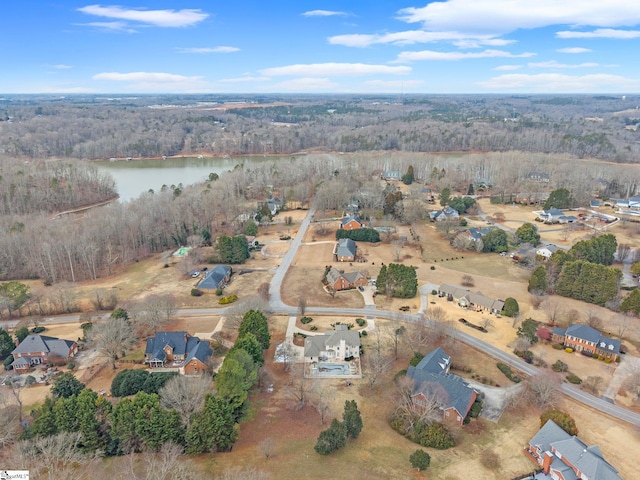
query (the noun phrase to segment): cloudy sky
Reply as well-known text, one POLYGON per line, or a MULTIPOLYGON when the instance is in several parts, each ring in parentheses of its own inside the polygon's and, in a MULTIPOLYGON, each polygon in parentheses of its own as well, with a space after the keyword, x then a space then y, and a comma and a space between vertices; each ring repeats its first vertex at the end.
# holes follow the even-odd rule
POLYGON ((155 0, 144 3, 92 4, 66 0, 3 0, 0 9, 0 93, 413 93, 640 93, 640 0, 450 0, 410 3, 386 0, 315 1, 267 0, 155 0))

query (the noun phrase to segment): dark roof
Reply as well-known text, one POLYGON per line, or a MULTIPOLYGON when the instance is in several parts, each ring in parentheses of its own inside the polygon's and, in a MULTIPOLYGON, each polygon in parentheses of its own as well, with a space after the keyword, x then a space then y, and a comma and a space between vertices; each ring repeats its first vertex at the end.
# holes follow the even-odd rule
POLYGON ((219 288, 223 283, 223 282, 231 272, 231 267, 224 265, 218 265, 207 273, 204 279, 202 279, 198 285, 198 288, 205 289, 211 289, 213 290, 219 288))
POLYGON ((552 333, 556 335, 563 336, 565 336, 567 330, 559 327, 555 327, 552 333))
POLYGON ((344 218, 343 218, 341 222, 341 226, 345 226, 347 224, 352 221, 354 221, 361 225, 363 225, 363 223, 361 219, 358 218, 360 217, 354 216, 349 216, 344 218))
POLYGON ((192 337, 185 331, 180 331, 176 332, 157 332, 154 337, 147 339, 145 352, 145 356, 149 355, 148 361, 164 361, 166 357, 164 349, 168 344, 173 350, 173 355, 186 355, 185 363, 195 357, 204 363, 208 357, 213 354, 208 342, 202 341, 197 337, 192 337))
POLYGON ((213 351, 211 348, 209 343, 205 341, 198 341, 193 348, 190 349, 188 354, 185 360, 185 364, 195 358, 199 360, 203 363, 206 363, 207 359, 213 355, 213 351))
POLYGON ((411 378, 414 382, 414 395, 427 392, 432 391, 434 387, 440 385, 446 394, 441 400, 443 409, 453 408, 464 417, 466 415, 470 406, 474 390, 460 377, 456 375, 446 373, 440 363, 446 359, 451 359, 440 347, 423 358, 416 367, 410 366, 407 372, 407 377, 411 378))
POLYGON ((357 247, 354 240, 346 238, 338 239, 338 243, 336 249, 336 255, 340 257, 351 257, 355 256, 357 247))
POLYGON ((543 452, 550 450, 550 444, 554 442, 570 438, 571 436, 554 422, 552 420, 548 420, 544 425, 534 436, 529 443, 530 445, 539 448, 543 452))
POLYGON ((69 355, 69 351, 75 343, 74 341, 61 339, 53 337, 46 336, 35 334, 27 336, 11 353, 14 354, 27 354, 44 352, 66 357, 69 355))
POLYGON ((597 330, 587 325, 579 324, 574 324, 567 328, 565 335, 579 338, 590 342, 594 342, 598 348, 618 354, 620 351, 621 341, 607 337, 603 335, 597 330))

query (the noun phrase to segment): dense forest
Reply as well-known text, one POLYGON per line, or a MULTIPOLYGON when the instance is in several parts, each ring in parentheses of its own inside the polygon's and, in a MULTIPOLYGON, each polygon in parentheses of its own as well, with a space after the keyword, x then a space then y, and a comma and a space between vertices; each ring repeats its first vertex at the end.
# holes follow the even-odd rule
POLYGON ((237 155, 252 154, 287 154, 314 149, 325 151, 398 151, 421 152, 464 151, 522 151, 567 154, 581 158, 593 157, 618 162, 637 162, 640 155, 637 127, 640 122, 640 98, 604 96, 336 96, 248 96, 195 95, 191 96, 71 96, 66 98, 41 96, 8 96, 0 99, 0 154, 33 159, 60 158, 95 159, 191 154, 237 155))

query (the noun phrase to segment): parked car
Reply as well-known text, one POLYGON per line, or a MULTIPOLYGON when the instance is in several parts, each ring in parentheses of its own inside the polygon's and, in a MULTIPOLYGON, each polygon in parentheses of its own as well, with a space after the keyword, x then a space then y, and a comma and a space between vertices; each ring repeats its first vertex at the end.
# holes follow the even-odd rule
POLYGON ((362 286, 358 286, 358 290, 362 292, 364 292, 364 287, 362 286))

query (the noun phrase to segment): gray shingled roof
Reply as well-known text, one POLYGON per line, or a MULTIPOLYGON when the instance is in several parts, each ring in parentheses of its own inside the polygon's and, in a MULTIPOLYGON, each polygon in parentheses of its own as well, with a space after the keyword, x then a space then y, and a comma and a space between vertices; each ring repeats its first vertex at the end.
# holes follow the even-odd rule
POLYGON ((42 352, 54 354, 65 358, 69 355, 69 351, 75 343, 74 341, 61 339, 57 338, 35 334, 29 335, 10 353, 15 354, 23 354, 23 355, 42 352))
POLYGON ((423 358, 416 367, 410 366, 406 375, 414 381, 414 395, 430 391, 434 388, 434 384, 441 386, 446 393, 446 398, 442 399, 442 409, 453 408, 463 416, 467 414, 470 405, 474 390, 460 377, 456 375, 445 373, 445 370, 440 367, 439 362, 450 358, 440 347, 423 358))
POLYGON ((554 422, 552 420, 548 420, 544 425, 534 436, 530 441, 529 444, 540 449, 543 452, 550 451, 550 444, 557 441, 565 440, 572 437, 554 422))
POLYGON ((614 353, 619 354, 620 352, 621 341, 607 337, 603 335, 597 330, 587 325, 579 324, 575 324, 568 327, 565 333, 566 336, 570 336, 580 338, 590 342, 594 342, 598 348, 614 353))
POLYGON ((202 279, 198 285, 198 288, 205 289, 215 290, 221 286, 223 281, 231 272, 231 267, 224 265, 218 265, 209 271, 204 279, 202 279))
POLYGON ((354 257, 356 253, 357 246, 354 240, 346 238, 338 239, 338 243, 336 249, 336 255, 339 257, 354 257))
POLYGON ((344 340, 346 345, 352 348, 360 346, 360 339, 358 331, 349 330, 346 325, 336 325, 334 331, 328 332, 322 335, 315 335, 307 337, 305 340, 304 357, 317 357, 321 352, 326 351, 328 347, 339 345, 342 340, 344 340))
POLYGON ((433 373, 447 373, 452 358, 440 347, 433 350, 423 357, 416 367, 416 369, 433 373))
POLYGON ((165 346, 170 346, 173 350, 173 355, 185 355, 199 343, 199 337, 189 337, 185 342, 185 337, 189 334, 185 331, 180 331, 176 332, 157 332, 154 337, 148 338, 146 344, 145 355, 151 355, 150 360, 158 360, 163 361, 166 357, 164 350, 165 346))
MULTIPOLYGON (((185 364, 194 358, 199 359, 202 363, 206 363, 207 359, 213 355, 213 351, 210 347, 209 343, 205 341, 198 341, 190 350, 185 360, 185 364)), ((194 338, 198 337, 191 337, 194 338)))

